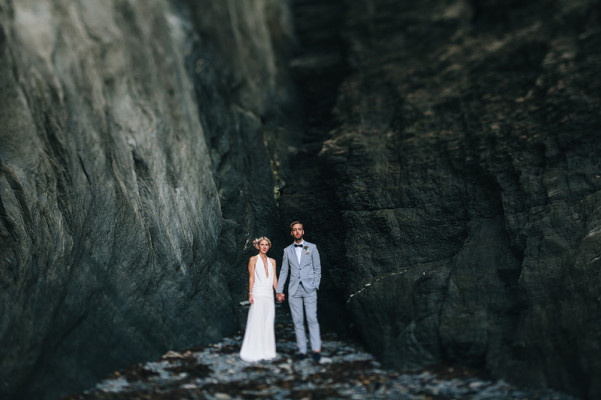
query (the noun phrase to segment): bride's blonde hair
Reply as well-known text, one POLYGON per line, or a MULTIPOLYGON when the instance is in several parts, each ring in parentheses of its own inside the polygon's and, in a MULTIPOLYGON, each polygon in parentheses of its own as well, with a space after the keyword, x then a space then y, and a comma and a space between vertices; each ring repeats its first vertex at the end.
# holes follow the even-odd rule
POLYGON ((263 236, 253 240, 253 244, 255 248, 259 249, 259 246, 260 242, 264 240, 268 242, 269 247, 273 246, 270 240, 270 239, 264 236, 263 236))

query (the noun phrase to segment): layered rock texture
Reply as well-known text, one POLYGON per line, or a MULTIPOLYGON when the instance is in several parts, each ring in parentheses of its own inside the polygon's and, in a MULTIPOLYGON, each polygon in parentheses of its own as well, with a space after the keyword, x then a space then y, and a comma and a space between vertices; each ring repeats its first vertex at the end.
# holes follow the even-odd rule
MULTIPOLYGON (((109 371, 175 348, 183 348, 213 341, 239 329, 232 305, 241 299, 231 286, 238 274, 246 281, 245 240, 257 233, 254 226, 274 210, 272 160, 264 144, 265 126, 276 123, 278 115, 268 116, 275 103, 284 104, 286 93, 278 88, 285 79, 277 73, 276 47, 288 40, 286 11, 278 1, 235 2, 99 1, 31 1, 0 1, 0 220, 0 348, 0 398, 43 398, 89 386, 109 371)), ((245 294, 245 283, 233 287, 245 294)))
POLYGON ((274 240, 271 256, 279 260, 282 248, 288 241, 287 222, 304 219, 307 239, 317 243, 325 265, 320 310, 323 327, 357 335, 386 365, 410 369, 445 363, 480 367, 519 384, 564 390, 585 398, 601 397, 601 241, 600 80, 601 52, 601 4, 593 0, 487 1, 201 0, 124 0, 73 2, 66 0, 0 0, 0 347, 0 398, 48 398, 87 387, 110 371, 177 349, 204 344, 234 333, 240 327, 233 305, 246 297, 249 239, 266 234, 274 240))
POLYGON ((483 365, 494 374, 525 384, 557 387, 587 398, 601 397, 601 297, 601 242, 599 218, 601 194, 600 89, 601 44, 600 3, 595 1, 483 1, 361 1, 348 3, 344 32, 349 72, 339 88, 334 113, 335 126, 321 153, 342 215, 347 269, 337 279, 347 292, 349 309, 364 342, 389 365, 411 368, 443 362, 483 365))

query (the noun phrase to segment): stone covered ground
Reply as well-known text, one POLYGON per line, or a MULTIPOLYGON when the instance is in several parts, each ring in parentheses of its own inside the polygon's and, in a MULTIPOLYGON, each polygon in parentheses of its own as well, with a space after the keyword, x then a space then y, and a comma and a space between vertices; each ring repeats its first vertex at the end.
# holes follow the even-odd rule
MULTIPOLYGON (((309 359, 298 361, 294 360, 296 348, 293 329, 287 306, 276 304, 276 336, 278 357, 273 360, 256 363, 248 363, 241 360, 238 355, 242 339, 242 333, 214 344, 181 352, 169 351, 158 360, 137 364, 123 371, 114 372, 94 387, 82 393, 66 396, 63 400, 114 399, 253 399, 257 398, 284 399, 419 399, 430 400, 465 399, 517 399, 574 400, 571 396, 559 392, 521 389, 500 380, 491 380, 479 371, 449 366, 415 372, 404 372, 382 368, 374 358, 357 344, 341 340, 333 334, 324 334, 321 362, 316 363, 309 359)), ((243 317, 249 307, 246 303, 240 310, 243 317)))

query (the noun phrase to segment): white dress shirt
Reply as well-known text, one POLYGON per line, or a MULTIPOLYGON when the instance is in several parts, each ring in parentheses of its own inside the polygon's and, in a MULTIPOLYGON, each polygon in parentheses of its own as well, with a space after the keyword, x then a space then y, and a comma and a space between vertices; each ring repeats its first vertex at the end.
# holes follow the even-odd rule
MULTIPOLYGON (((301 256, 303 247, 299 247, 295 247, 295 250, 297 258, 299 265, 300 265, 301 256)), ((300 242, 301 246, 305 245, 304 244, 304 240, 301 244, 300 242)), ((294 244, 296 245, 297 243, 295 242, 294 244)))

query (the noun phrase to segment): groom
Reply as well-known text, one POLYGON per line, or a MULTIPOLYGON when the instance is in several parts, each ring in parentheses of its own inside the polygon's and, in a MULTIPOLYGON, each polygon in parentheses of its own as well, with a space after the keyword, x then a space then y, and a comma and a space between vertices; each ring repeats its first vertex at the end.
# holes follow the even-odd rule
POLYGON ((317 320, 317 291, 319 287, 321 276, 321 267, 319 254, 316 245, 303 240, 304 234, 303 224, 297 220, 290 224, 291 234, 294 239, 294 243, 285 248, 276 294, 277 300, 281 302, 286 297, 283 293, 284 285, 290 271, 290 280, 288 288, 289 304, 294 325, 299 353, 296 359, 303 359, 307 357, 307 347, 304 322, 303 307, 306 314, 313 360, 319 363, 321 346, 320 331, 319 324, 317 320))

